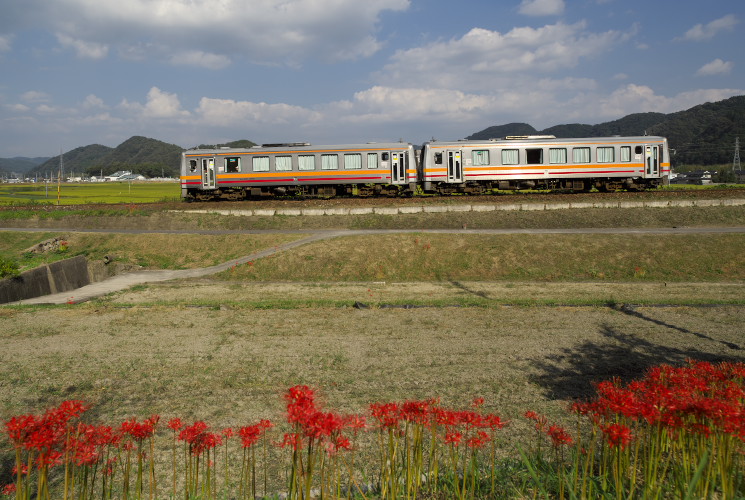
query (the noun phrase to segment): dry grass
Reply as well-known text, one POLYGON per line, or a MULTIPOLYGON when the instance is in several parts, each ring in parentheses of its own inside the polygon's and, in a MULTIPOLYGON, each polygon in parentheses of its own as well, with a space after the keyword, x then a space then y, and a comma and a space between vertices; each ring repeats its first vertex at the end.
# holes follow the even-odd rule
POLYGON ((557 402, 588 394, 590 380, 639 374, 647 366, 661 362, 681 362, 688 357, 700 359, 743 359, 745 351, 740 332, 743 310, 739 307, 686 308, 638 308, 635 312, 618 308, 519 307, 368 310, 344 309, 268 310, 173 307, 123 308, 90 304, 71 308, 5 310, 3 319, 0 398, 3 418, 14 413, 36 410, 74 396, 94 403, 99 414, 114 420, 153 412, 185 418, 206 418, 216 425, 236 424, 259 418, 279 418, 282 412, 281 391, 298 382, 321 388, 331 406, 344 411, 360 410, 370 401, 440 396, 449 404, 466 404, 474 394, 484 396, 491 407, 513 418, 527 407, 554 408, 557 402))
POLYGON ((598 234, 576 235, 464 235, 420 233, 347 237, 319 242, 221 274, 223 279, 266 281, 282 280, 303 281, 328 280, 330 276, 337 281, 570 281, 740 281, 745 280, 745 268, 742 257, 745 253, 745 234, 667 235, 616 235, 598 234))

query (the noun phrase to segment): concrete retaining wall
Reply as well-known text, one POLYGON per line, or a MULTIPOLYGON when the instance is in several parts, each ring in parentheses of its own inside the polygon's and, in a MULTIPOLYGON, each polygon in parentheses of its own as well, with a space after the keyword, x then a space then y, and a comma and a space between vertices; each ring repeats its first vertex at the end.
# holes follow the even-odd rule
POLYGON ((17 277, 0 280, 0 303, 6 303, 56 293, 60 293, 76 289, 91 283, 87 259, 82 255, 45 265, 22 273, 17 277))
POLYGON ((486 205, 482 204, 432 205, 419 206, 415 205, 395 207, 322 208, 312 209, 300 209, 210 210, 173 210, 171 212, 212 214, 240 216, 311 216, 338 215, 365 215, 369 214, 392 215, 419 213, 474 212, 497 211, 534 211, 599 208, 660 208, 683 207, 744 206, 745 199, 723 199, 721 200, 660 200, 638 201, 590 202, 546 203, 502 204, 486 205))

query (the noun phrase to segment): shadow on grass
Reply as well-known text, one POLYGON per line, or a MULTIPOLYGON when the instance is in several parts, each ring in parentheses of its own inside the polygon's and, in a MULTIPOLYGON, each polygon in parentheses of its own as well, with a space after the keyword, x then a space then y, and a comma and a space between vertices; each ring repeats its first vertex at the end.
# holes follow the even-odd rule
POLYGON ((732 350, 732 355, 724 355, 694 347, 684 348, 658 344, 607 325, 602 325, 598 333, 603 338, 599 342, 587 341, 571 348, 565 348, 559 353, 532 361, 536 371, 530 380, 544 388, 546 397, 553 399, 587 399, 595 395, 594 383, 615 378, 625 382, 642 377, 649 368, 660 364, 683 365, 689 359, 712 362, 745 362, 743 347, 702 334, 646 316, 627 306, 610 305, 611 308, 623 313, 676 331, 683 335, 691 335, 710 343, 721 344, 732 350))

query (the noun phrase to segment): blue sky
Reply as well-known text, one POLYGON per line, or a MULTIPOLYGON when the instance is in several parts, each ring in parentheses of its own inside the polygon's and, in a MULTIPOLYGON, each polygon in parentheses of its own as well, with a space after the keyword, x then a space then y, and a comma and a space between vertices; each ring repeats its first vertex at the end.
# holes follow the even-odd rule
POLYGON ((738 0, 683 1, 679 0, 47 0, 0 0, 0 157, 49 156, 94 142, 114 147, 134 135, 143 135, 185 147, 241 139, 262 143, 307 141, 316 144, 402 140, 417 143, 431 139, 456 140, 489 126, 516 121, 529 123, 539 129, 562 123, 599 123, 637 112, 671 112, 745 93, 745 2, 738 0))

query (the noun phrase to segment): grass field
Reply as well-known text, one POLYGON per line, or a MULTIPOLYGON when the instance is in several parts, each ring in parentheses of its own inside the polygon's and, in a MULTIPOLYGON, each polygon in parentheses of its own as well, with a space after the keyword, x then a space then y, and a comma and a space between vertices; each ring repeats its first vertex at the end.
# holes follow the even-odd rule
POLYGON ((7 184, 0 184, 0 205, 26 205, 31 204, 60 205, 72 205, 92 203, 142 203, 178 200, 181 195, 179 182, 102 182, 100 183, 63 183, 59 185, 51 183, 7 184))

